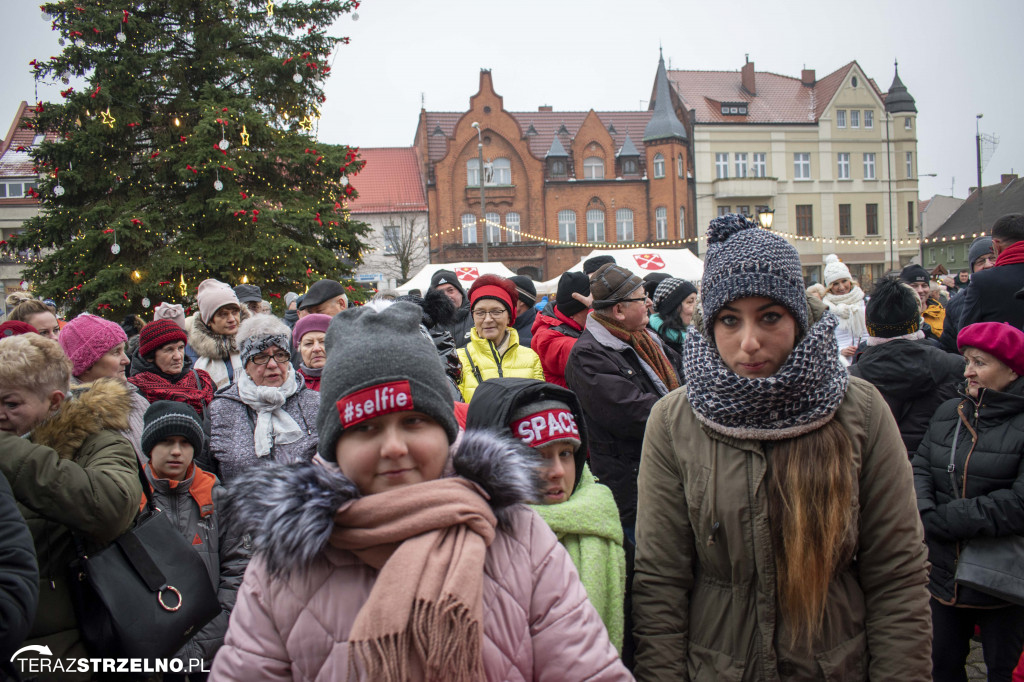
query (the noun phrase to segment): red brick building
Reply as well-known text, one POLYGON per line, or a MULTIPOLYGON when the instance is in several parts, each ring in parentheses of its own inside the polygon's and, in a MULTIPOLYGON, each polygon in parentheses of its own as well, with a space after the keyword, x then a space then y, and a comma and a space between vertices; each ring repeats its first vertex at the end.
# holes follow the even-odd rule
POLYGON ((471 97, 467 112, 421 112, 414 141, 426 186, 430 228, 429 243, 431 262, 481 261, 485 229, 480 220, 478 133, 471 125, 478 121, 483 145, 488 258, 536 279, 547 279, 570 267, 593 248, 609 244, 677 246, 681 240, 696 236, 693 218, 694 186, 687 132, 672 108, 664 62, 659 60, 654 110, 623 112, 557 112, 544 105, 534 112, 508 112, 494 89, 490 70, 481 70, 479 91, 471 97))

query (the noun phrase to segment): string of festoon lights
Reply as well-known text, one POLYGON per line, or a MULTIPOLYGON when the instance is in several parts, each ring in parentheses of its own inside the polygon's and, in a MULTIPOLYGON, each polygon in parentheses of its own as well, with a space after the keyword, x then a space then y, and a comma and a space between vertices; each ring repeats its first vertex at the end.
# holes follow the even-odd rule
MULTIPOLYGON (((592 242, 568 241, 534 234, 523 230, 508 227, 499 223, 485 219, 484 223, 489 228, 499 229, 509 235, 514 235, 519 242, 524 237, 552 245, 582 247, 598 247, 606 249, 661 248, 691 244, 706 239, 706 234, 684 239, 661 240, 650 242, 592 242)), ((817 237, 792 234, 759 226, 788 240, 825 244, 835 244, 884 247, 891 242, 881 236, 870 239, 856 239, 849 237, 817 237)), ((981 231, 974 233, 932 238, 892 240, 898 246, 916 246, 940 243, 953 243, 985 236, 987 232, 981 231)), ((460 226, 435 232, 433 236, 442 237, 452 234, 461 234, 464 228, 460 226)), ((477 218, 472 227, 476 227, 481 222, 477 218)))

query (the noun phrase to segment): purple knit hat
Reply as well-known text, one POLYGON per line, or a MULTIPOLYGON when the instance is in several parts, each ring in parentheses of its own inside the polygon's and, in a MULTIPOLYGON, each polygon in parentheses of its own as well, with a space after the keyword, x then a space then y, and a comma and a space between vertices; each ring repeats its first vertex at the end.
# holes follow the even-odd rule
POLYGON ((127 342, 127 336, 123 329, 117 324, 94 315, 84 313, 71 321, 62 329, 58 340, 62 348, 73 364, 72 374, 78 378, 114 346, 127 342))
POLYGON ((310 314, 296 321, 292 336, 294 343, 298 344, 306 333, 313 331, 326 332, 333 317, 323 314, 310 314))

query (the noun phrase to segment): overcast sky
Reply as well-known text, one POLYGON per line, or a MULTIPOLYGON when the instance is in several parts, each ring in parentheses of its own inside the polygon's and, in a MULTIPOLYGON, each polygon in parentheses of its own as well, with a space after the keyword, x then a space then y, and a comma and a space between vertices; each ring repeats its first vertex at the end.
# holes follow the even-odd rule
MULTIPOLYGON (((351 45, 340 46, 329 81, 319 140, 366 147, 411 145, 423 95, 428 111, 464 111, 478 86, 480 68, 491 68, 496 89, 508 111, 534 110, 544 103, 566 111, 647 109, 661 45, 672 69, 739 70, 747 53, 757 69, 797 77, 804 66, 815 69, 819 79, 855 58, 884 91, 892 82, 894 58, 899 60, 901 78, 918 103, 919 174, 936 173, 920 180, 920 198, 953 192, 960 198, 976 183, 975 115, 982 112, 981 132, 997 135, 1001 141, 984 172, 984 184, 996 183, 1000 173, 1024 171, 1024 44, 1024 0, 817 0, 696 2, 681 0, 520 0, 499 2, 492 0, 364 0, 357 22, 346 16, 335 26, 336 34, 351 36, 351 45)), ((5 132, 20 100, 34 99, 28 61, 57 54, 56 36, 32 1, 2 0, 7 11, 16 5, 26 8, 0 45, 0 58, 5 66, 0 82, 0 126, 5 132)), ((40 88, 41 99, 57 99, 57 86, 40 88)))

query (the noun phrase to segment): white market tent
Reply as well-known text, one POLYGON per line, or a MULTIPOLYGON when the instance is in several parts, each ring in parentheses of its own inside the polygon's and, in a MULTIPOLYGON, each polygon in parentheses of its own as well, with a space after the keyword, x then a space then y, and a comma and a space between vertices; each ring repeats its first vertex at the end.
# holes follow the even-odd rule
MULTIPOLYGON (((582 271, 584 261, 593 257, 607 255, 613 256, 617 264, 642 277, 655 272, 665 272, 675 277, 698 283, 702 277, 704 266, 703 261, 687 248, 672 249, 635 248, 633 249, 594 249, 567 271, 582 271)), ((543 282, 537 282, 535 286, 539 295, 556 293, 558 281, 562 273, 555 277, 543 282)))
POLYGON ((514 277, 516 273, 507 268, 500 262, 460 262, 443 264, 433 263, 427 264, 415 275, 402 285, 395 288, 404 295, 413 289, 418 289, 422 292, 426 292, 429 288, 431 278, 437 270, 453 270, 456 274, 463 289, 467 290, 478 277, 484 274, 495 274, 505 277, 514 277))

